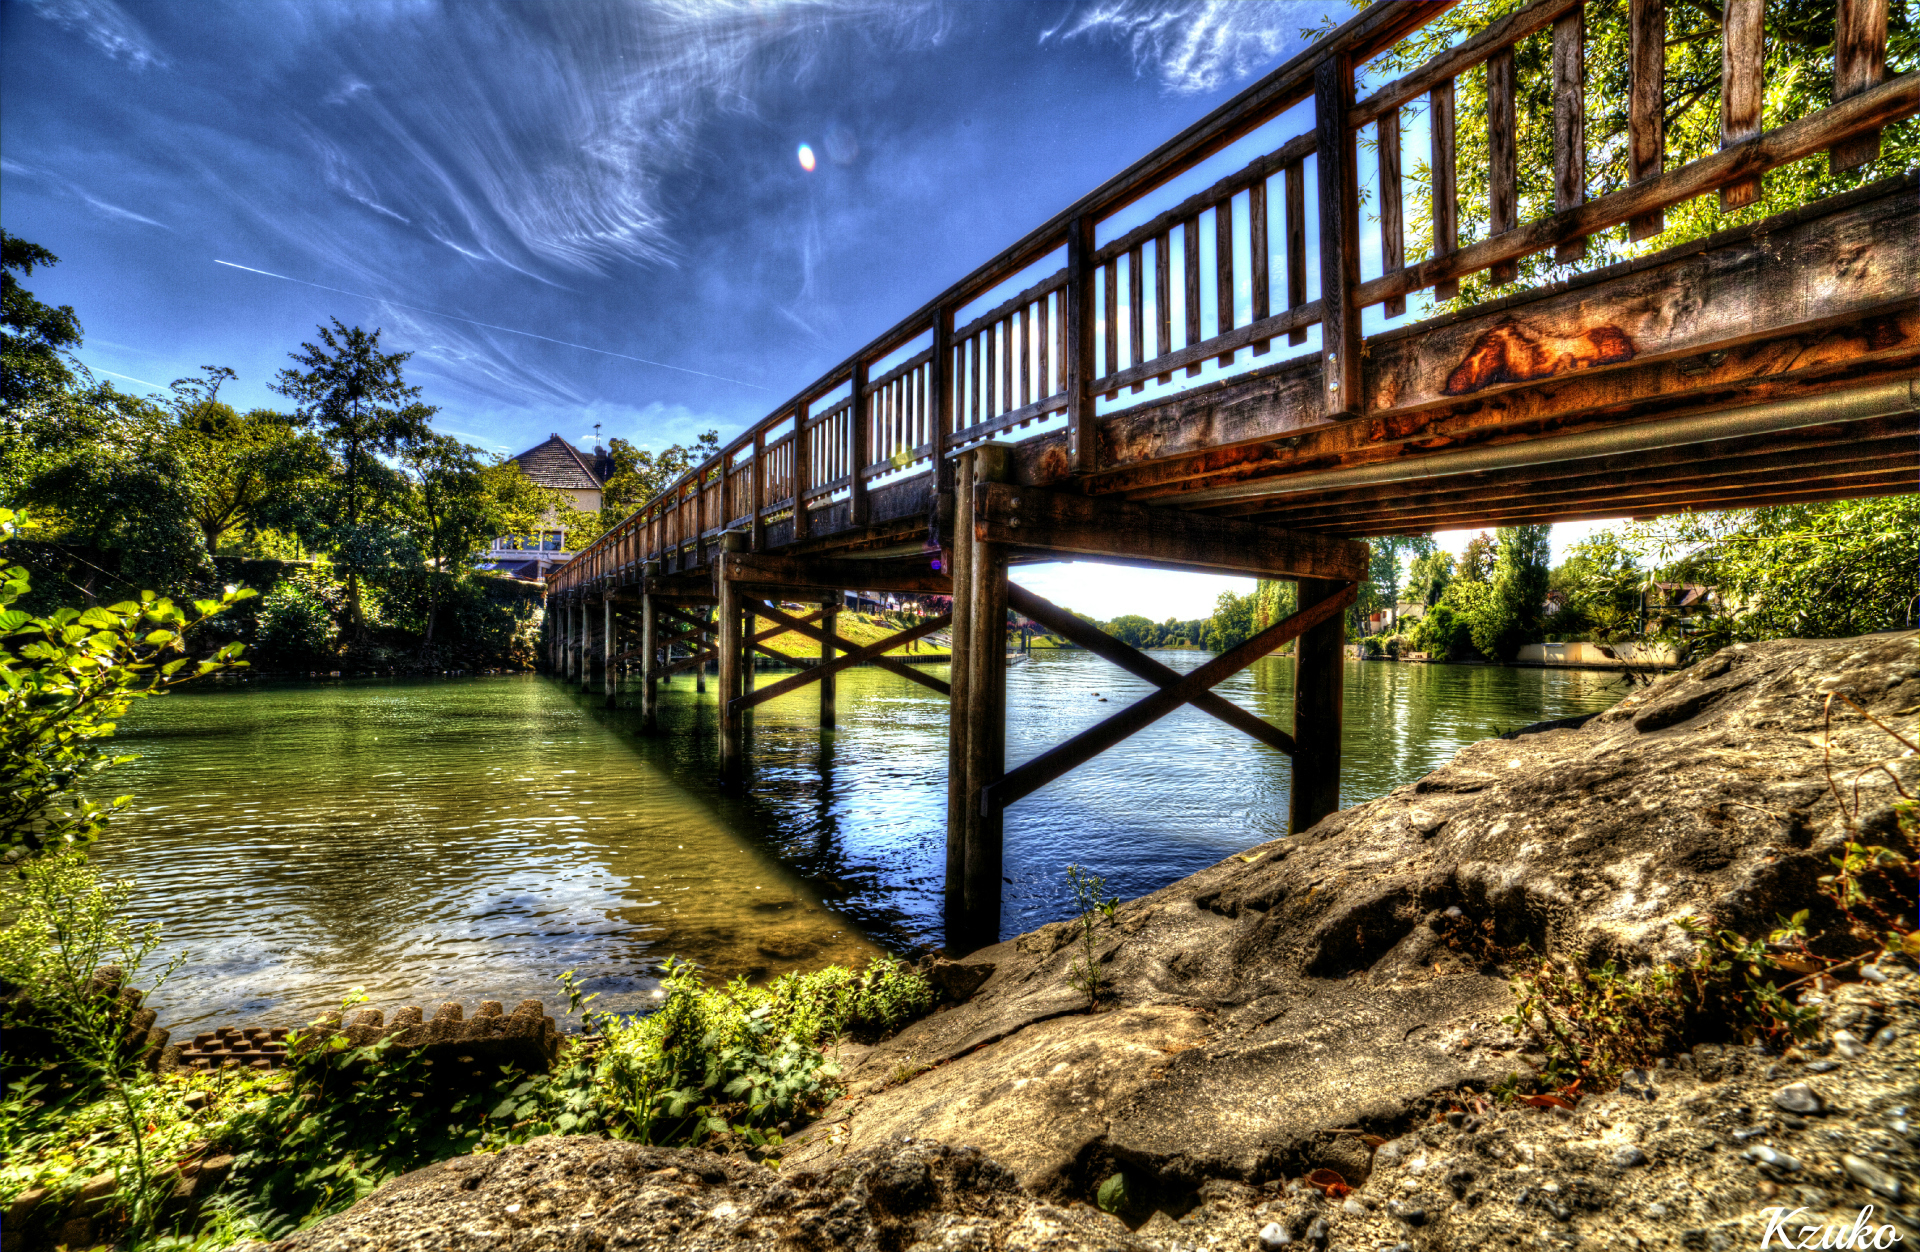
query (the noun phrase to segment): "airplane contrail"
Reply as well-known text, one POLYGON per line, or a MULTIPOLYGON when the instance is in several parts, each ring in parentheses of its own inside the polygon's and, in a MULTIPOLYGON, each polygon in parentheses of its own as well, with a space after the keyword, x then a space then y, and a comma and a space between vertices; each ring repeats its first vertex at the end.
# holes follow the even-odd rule
POLYGON ((492 324, 394 300, 351 292, 215 258, 216 264, 374 302, 383 303, 469 324, 590 352, 765 391, 773 390, 761 385, 665 363, 553 338, 535 333, 492 324))

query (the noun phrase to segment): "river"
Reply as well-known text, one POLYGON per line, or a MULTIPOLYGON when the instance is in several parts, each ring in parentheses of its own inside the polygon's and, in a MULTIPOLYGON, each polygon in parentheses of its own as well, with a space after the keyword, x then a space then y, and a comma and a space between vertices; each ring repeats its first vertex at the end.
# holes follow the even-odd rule
MULTIPOLYGON (((759 707, 750 734, 753 785, 743 798, 716 791, 713 686, 700 698, 685 675, 663 690, 659 735, 639 735, 637 714, 537 676, 223 684, 148 701, 123 721, 119 744, 140 757, 114 772, 114 789, 137 797, 95 854, 106 873, 137 879, 136 912, 165 922, 165 955, 189 955, 155 1003, 165 1025, 296 1024, 362 986, 379 1006, 536 997, 555 1003, 554 976, 574 968, 612 1010, 645 1005, 667 956, 697 960, 714 976, 755 976, 938 944, 944 848, 946 708, 936 694, 880 669, 856 668, 840 675, 838 730, 820 735, 814 686, 759 707)), ((1200 712, 1185 707, 1009 810, 1002 934, 1013 935, 1070 912, 1064 868, 1075 862, 1101 873, 1123 898, 1145 893, 1286 830, 1289 761, 1200 712)), ((1469 742, 1519 725, 1606 708, 1625 692, 1613 674, 1348 662, 1342 803, 1364 801, 1423 774, 1469 742)), ((1036 653, 1008 671, 1008 759, 1015 764, 1097 722, 1149 688, 1078 650, 1036 653)), ((1216 690, 1283 727, 1290 721, 1291 661, 1269 657, 1216 690)), ((1157 652, 1175 670, 1197 667, 1205 653, 1157 652)))

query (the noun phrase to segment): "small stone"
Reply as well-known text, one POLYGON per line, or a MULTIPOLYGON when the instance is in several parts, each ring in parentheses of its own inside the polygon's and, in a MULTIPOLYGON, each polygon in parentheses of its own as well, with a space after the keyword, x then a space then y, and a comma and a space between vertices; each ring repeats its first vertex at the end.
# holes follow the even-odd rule
POLYGON ((1656 1202, 1646 1206, 1644 1211, 1646 1216, 1654 1220, 1663 1220, 1669 1216, 1669 1209, 1664 1204, 1656 1202))
POLYGON ((1865 1054, 1866 1048, 1860 1039, 1850 1031, 1843 1029, 1834 1033, 1833 1040, 1837 1051, 1846 1059, 1855 1059, 1865 1054))
POLYGON ((515 1214, 521 1211, 522 1205, 516 1202, 505 1207, 505 1212, 509 1214, 515 1214))
POLYGON ((1831 1060, 1822 1060, 1806 1065, 1806 1072, 1815 1074, 1831 1072, 1840 1068, 1840 1062, 1831 1060))
POLYGON ((1757 1163, 1784 1172, 1798 1172, 1802 1167, 1801 1162, 1795 1157, 1764 1145, 1757 1145, 1748 1149, 1745 1155, 1757 1163))
POLYGON ((1362 1202, 1355 1198, 1349 1197, 1344 1202, 1342 1209, 1348 1216, 1357 1217, 1364 1217, 1368 1215, 1368 1210, 1362 1202))
POLYGON ((1767 1128, 1763 1126, 1752 1126, 1739 1129, 1733 1132, 1732 1137, 1736 1142, 1744 1143, 1767 1133, 1767 1128))
POLYGON ((1804 1118, 1789 1114, 1784 1114, 1781 1119, 1782 1126, 1786 1129, 1795 1131, 1806 1130, 1809 1124, 1804 1118))
POLYGON ((1448 1125, 1457 1128, 1461 1127, 1466 1118, 1465 1111, 1457 1110, 1450 1110, 1444 1117, 1448 1125))
POLYGON ((1260 1230, 1258 1237, 1261 1246, 1268 1251, 1290 1245, 1293 1241, 1291 1234, 1279 1222, 1270 1222, 1260 1230))
POLYGON ((1417 1205, 1403 1204, 1397 1201, 1390 1201, 1387 1205, 1387 1211, 1390 1216, 1412 1227, 1420 1227, 1427 1222, 1428 1216, 1424 1208, 1417 1205))
POLYGON ((1644 1151, 1635 1145, 1626 1145, 1615 1151, 1611 1159, 1614 1166, 1624 1169, 1645 1166, 1649 1161, 1644 1151))
POLYGON ((1860 969, 1860 974, 1866 981, 1878 984, 1883 984, 1889 981, 1889 976, 1876 965, 1862 965, 1860 969))
POLYGON ((1890 1025, 1882 1028, 1874 1035, 1872 1043, 1877 1047, 1887 1046, 1895 1042, 1899 1036, 1899 1030, 1895 1027, 1890 1025))
POLYGON ((1656 1095, 1651 1075, 1644 1069, 1634 1068, 1626 1071, 1620 1079, 1619 1090, 1623 1095, 1651 1102, 1655 1101, 1656 1095))
POLYGON ((1824 1110, 1824 1101, 1812 1087, 1804 1083, 1796 1083, 1784 1087, 1774 1093, 1773 1100, 1775 1106, 1786 1112, 1800 1114, 1818 1114, 1824 1110))
POLYGON ((1856 1182, 1888 1200, 1896 1203, 1901 1199, 1902 1188, 1900 1180, 1867 1160, 1851 1154, 1843 1154, 1841 1160, 1848 1175, 1856 1182))
POLYGON ((1328 1244, 1330 1233, 1330 1226, 1326 1219, 1322 1217, 1314 1220, 1306 1233, 1306 1241, 1318 1248, 1325 1248, 1328 1244))

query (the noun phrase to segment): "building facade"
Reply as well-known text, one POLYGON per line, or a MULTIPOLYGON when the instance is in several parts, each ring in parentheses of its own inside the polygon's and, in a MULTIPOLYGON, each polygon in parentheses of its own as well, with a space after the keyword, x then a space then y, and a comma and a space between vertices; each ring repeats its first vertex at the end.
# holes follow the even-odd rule
MULTIPOLYGON (((591 454, 583 453, 556 433, 542 443, 509 459, 533 482, 561 493, 575 509, 596 514, 601 506, 605 480, 611 473, 611 459, 603 448, 596 445, 591 454)), ((541 580, 556 566, 569 559, 566 528, 551 516, 538 533, 500 536, 483 557, 484 567, 521 578, 541 580)))

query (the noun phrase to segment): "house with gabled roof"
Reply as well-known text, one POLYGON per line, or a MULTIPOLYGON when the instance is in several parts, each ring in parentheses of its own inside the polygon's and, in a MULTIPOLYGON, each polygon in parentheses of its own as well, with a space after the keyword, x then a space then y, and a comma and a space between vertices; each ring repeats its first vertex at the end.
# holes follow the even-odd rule
MULTIPOLYGON (((509 459, 533 482, 566 495, 574 509, 597 514, 601 506, 604 483, 613 471, 611 458, 605 449, 596 445, 591 454, 583 453, 555 432, 545 441, 509 459)), ((566 528, 550 517, 549 524, 535 534, 500 536, 483 558, 486 567, 521 578, 544 579, 551 569, 571 558, 566 549, 566 528)))

